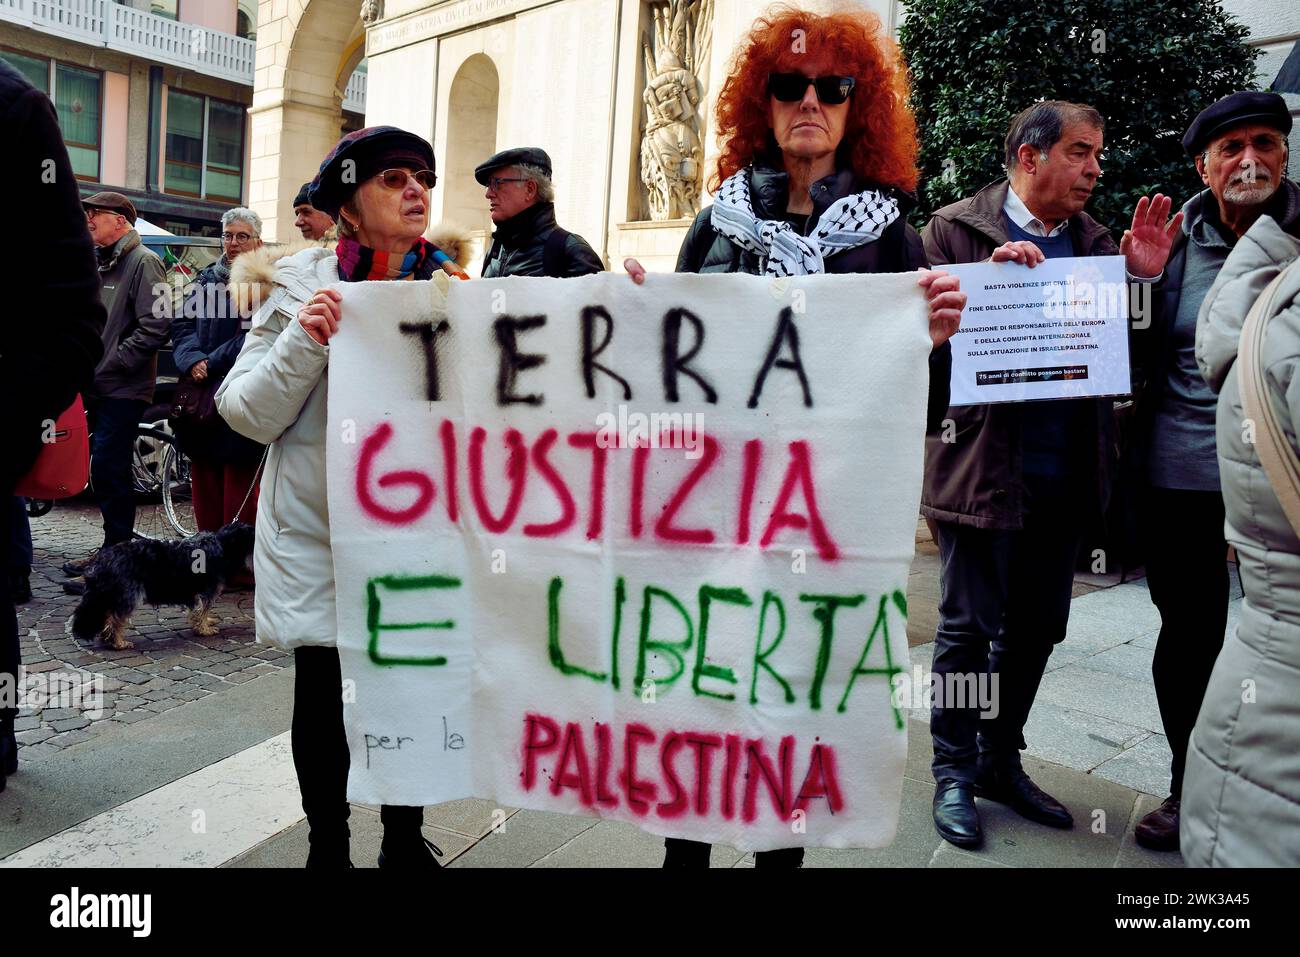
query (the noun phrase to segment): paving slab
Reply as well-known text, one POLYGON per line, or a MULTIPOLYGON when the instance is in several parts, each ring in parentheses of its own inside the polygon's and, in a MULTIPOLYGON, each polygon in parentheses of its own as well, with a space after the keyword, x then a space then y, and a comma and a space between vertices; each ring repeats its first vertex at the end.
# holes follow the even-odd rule
MULTIPOLYGON (((308 824, 304 820, 222 865, 231 868, 303 868, 310 849, 308 824)), ((350 859, 357 869, 376 869, 383 836, 383 826, 379 815, 370 809, 354 805, 349 820, 350 838, 350 859)), ((445 853, 440 862, 447 866, 471 845, 471 840, 462 835, 436 828, 425 826, 421 832, 445 853)))
POLYGON ((1161 622, 1158 610, 1151 601, 1148 587, 1145 582, 1129 582, 1082 596, 1072 601, 1071 616, 1079 614, 1111 621, 1117 626, 1131 632, 1130 637, 1158 628, 1161 622))
POLYGON ((1152 665, 1154 654, 1154 648, 1149 646, 1139 646, 1130 642, 1109 648, 1096 654, 1081 659, 1074 664, 1078 667, 1109 673, 1139 682, 1152 680, 1152 665))
POLYGON ((981 798, 976 800, 986 837, 982 853, 999 862, 1018 867, 1048 867, 1057 866, 1114 867, 1137 795, 1131 790, 1111 782, 1042 761, 1026 759, 1025 769, 1039 786, 1062 801, 1074 816, 1074 827, 1067 830, 1047 827, 1025 819, 1006 806, 981 798))
POLYGON ((1133 789, 1163 798, 1169 794, 1172 754, 1166 737, 1162 734, 1153 734, 1140 743, 1098 766, 1092 774, 1133 789))
POLYGON ((476 798, 470 798, 427 807, 424 813, 424 820, 427 825, 455 832, 476 840, 485 836, 496 825, 505 825, 517 809, 502 806, 498 803, 476 798))
POLYGON ((1029 754, 1054 763, 1086 772, 1115 757, 1150 735, 1148 730, 1058 705, 1040 695, 1031 712, 1024 732, 1029 754))
POLYGON ((1118 723, 1131 725, 1153 732, 1161 732, 1163 727, 1151 682, 1125 678, 1105 672, 1076 667, 1068 667, 1045 673, 1040 686, 1036 702, 1045 702, 1105 718, 1118 723))
POLYGON ((510 818, 499 831, 491 831, 456 860, 452 867, 526 867, 554 852, 583 832, 595 826, 597 819, 526 810, 521 810, 510 818))

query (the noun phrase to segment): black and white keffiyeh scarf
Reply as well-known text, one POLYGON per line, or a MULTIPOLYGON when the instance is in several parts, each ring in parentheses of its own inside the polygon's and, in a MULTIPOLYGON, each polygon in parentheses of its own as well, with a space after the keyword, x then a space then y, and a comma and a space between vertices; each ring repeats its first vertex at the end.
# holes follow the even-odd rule
POLYGON ((764 274, 778 277, 824 273, 826 256, 875 241, 900 214, 897 202, 881 191, 867 190, 851 194, 832 203, 819 218, 816 226, 808 236, 802 236, 786 221, 758 219, 753 209, 748 180, 748 170, 742 168, 723 182, 712 207, 711 224, 716 231, 742 247, 765 258, 764 274))

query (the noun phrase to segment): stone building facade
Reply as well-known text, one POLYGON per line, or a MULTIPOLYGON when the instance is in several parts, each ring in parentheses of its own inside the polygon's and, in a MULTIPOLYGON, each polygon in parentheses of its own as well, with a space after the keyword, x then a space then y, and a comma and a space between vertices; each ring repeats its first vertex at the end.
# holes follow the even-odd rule
MULTIPOLYGON (((364 56, 368 77, 366 124, 395 124, 423 135, 434 144, 440 178, 432 199, 433 217, 455 220, 485 238, 491 228, 481 188, 473 181, 472 168, 484 158, 507 146, 540 145, 554 158, 558 221, 583 236, 615 266, 631 254, 653 269, 671 269, 691 212, 708 199, 698 189, 718 150, 711 127, 713 107, 735 45, 769 0, 260 0, 252 121, 250 201, 282 240, 293 194, 337 138, 342 84, 364 56)), ((1300 32, 1300 7, 1291 0, 1226 0, 1226 7, 1249 24, 1263 52, 1259 73, 1271 79, 1300 32)), ((902 11, 901 0, 860 0, 895 34, 902 11)), ((804 7, 829 8, 834 3, 804 0, 804 7)))

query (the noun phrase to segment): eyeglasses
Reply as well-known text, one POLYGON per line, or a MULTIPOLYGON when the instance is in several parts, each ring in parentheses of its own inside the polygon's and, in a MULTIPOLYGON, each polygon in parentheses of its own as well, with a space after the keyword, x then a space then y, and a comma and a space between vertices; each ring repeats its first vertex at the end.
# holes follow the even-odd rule
POLYGON ((494 191, 498 191, 503 184, 513 182, 527 182, 529 178, 523 177, 491 177, 488 182, 488 188, 494 191))
POLYGON ((425 169, 412 172, 406 169, 396 168, 384 170, 376 175, 382 180, 384 187, 396 190, 405 188, 409 179, 414 179, 421 188, 427 191, 433 189, 437 181, 436 174, 431 170, 425 169))
POLYGON ((795 73, 775 73, 769 75, 767 87, 769 94, 781 102, 797 102, 802 100, 810 83, 815 87, 819 101, 826 105, 837 105, 845 103, 855 86, 855 78, 850 76, 837 76, 809 77, 795 73))
MULTIPOLYGON (((1249 141, 1256 153, 1270 154, 1282 148, 1283 138, 1277 135, 1259 134, 1249 141)), ((1234 138, 1209 151, 1224 159, 1233 159, 1246 148, 1246 142, 1244 138, 1234 138)))
POLYGON ((92 219, 97 215, 103 213, 116 216, 117 215, 122 215, 116 211, 102 208, 86 208, 86 216, 88 220, 92 219))
POLYGON ((254 237, 251 234, 244 232, 235 233, 223 232, 221 236, 222 241, 227 244, 234 243, 244 244, 254 237))

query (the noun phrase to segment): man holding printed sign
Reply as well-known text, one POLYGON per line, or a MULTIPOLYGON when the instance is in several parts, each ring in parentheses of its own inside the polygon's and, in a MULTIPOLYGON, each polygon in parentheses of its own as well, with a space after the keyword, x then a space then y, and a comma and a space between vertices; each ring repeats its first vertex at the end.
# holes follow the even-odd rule
POLYGON ((922 235, 931 265, 992 262, 1036 267, 1048 260, 1071 260, 1043 281, 1006 266, 978 266, 961 283, 969 291, 971 320, 954 338, 953 405, 943 425, 929 435, 922 513, 935 521, 942 566, 942 591, 933 665, 937 692, 932 717, 935 828, 957 846, 974 847, 983 841, 975 795, 1006 803, 1026 818, 1054 827, 1072 827, 1070 811, 1035 785, 1020 765, 1024 726, 1053 646, 1065 637, 1075 564, 1085 518, 1104 509, 1115 461, 1112 395, 1129 392, 1127 343, 1103 312, 1117 301, 1127 313, 1127 289, 1113 290, 1104 281, 1118 282, 1118 253, 1131 281, 1155 281, 1161 274, 1182 216, 1167 223, 1169 197, 1142 198, 1118 248, 1104 226, 1082 212, 1099 175, 1105 121, 1091 106, 1045 100, 1014 117, 1005 143, 1008 178, 937 212, 922 235), (956 687, 959 680, 990 683, 975 699, 995 702, 984 716, 977 707, 955 707, 937 691, 956 687), (1026 296, 1037 303, 1037 322, 1024 318, 1026 296))

